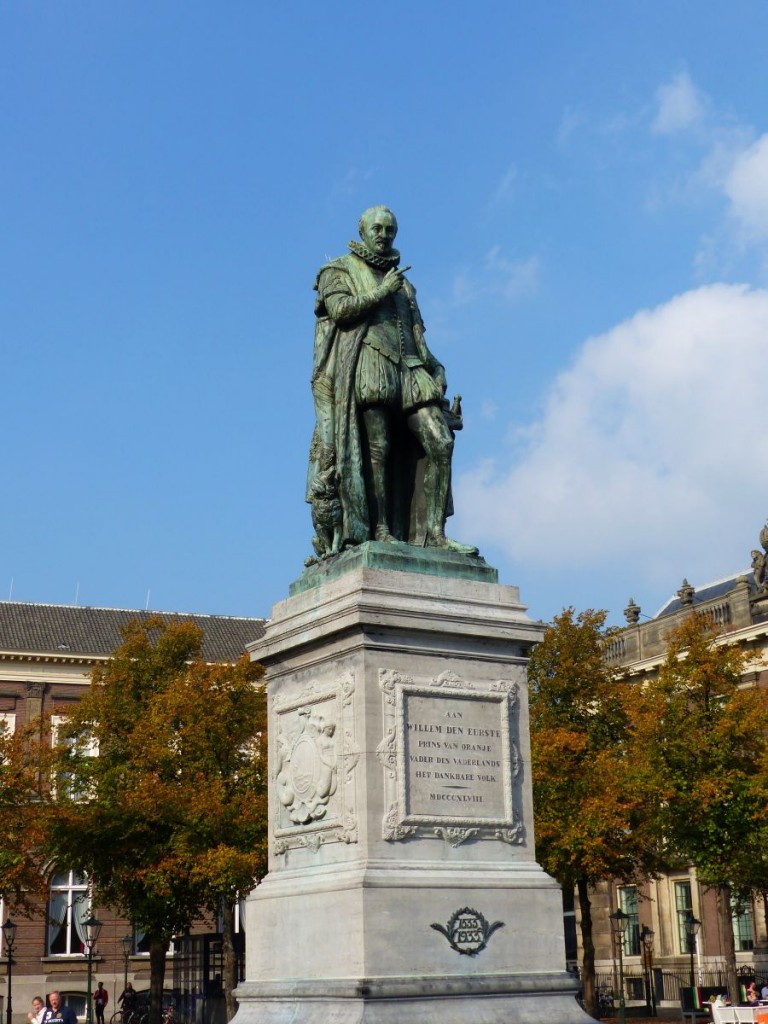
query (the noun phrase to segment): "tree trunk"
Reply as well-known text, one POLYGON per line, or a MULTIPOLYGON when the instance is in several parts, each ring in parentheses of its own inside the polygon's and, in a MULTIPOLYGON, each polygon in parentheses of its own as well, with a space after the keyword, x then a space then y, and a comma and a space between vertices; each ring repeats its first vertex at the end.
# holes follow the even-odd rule
POLYGON ((162 1024, 163 998, 164 981, 168 943, 162 939, 150 936, 150 948, 149 952, 150 968, 150 1004, 148 1024, 162 1024))
POLYGON ((238 983, 237 964, 237 957, 234 942, 234 906, 224 899, 222 906, 222 939, 223 983, 227 1022, 233 1019, 237 1011, 238 1003, 233 993, 238 983))
POLYGON ((592 928, 591 902, 589 897, 588 884, 585 879, 579 879, 577 885, 580 913, 580 922, 583 958, 581 974, 583 1001, 586 1012, 595 1018, 599 1019, 595 987, 595 951, 592 928))
POLYGON ((722 949, 725 965, 728 988, 732 1004, 737 1005, 741 1000, 740 984, 737 973, 731 901, 731 888, 727 884, 716 889, 718 915, 720 919, 720 927, 722 942, 722 949))

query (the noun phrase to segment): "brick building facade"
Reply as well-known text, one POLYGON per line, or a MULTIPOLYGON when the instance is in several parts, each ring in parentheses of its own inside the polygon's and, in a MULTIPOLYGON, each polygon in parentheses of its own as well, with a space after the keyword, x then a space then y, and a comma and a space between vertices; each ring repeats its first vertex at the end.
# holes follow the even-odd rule
MULTIPOLYGON (((0 716, 12 731, 50 713, 54 734, 57 721, 87 690, 93 665, 105 660, 123 640, 119 629, 130 621, 158 614, 165 622, 192 621, 203 630, 203 656, 208 662, 235 661, 264 631, 264 619, 10 602, 0 602, 0 716)), ((93 956, 93 985, 102 980, 110 996, 105 1018, 113 1013, 127 977, 138 991, 149 988, 149 965, 142 934, 106 908, 91 903, 87 881, 66 870, 55 869, 49 877, 49 899, 30 920, 16 915, 17 932, 12 961, 12 1006, 14 1022, 25 1022, 32 998, 58 988, 79 1015, 84 1017, 87 985, 87 962, 82 924, 92 913, 104 924, 93 956), (124 952, 123 937, 131 936, 130 947, 124 952)), ((192 960, 198 947, 205 950, 205 968, 183 972, 193 983, 202 970, 206 977, 199 986, 202 1001, 209 974, 216 977, 210 954, 216 943, 193 943, 175 954, 192 960)), ((0 964, 0 1020, 5 1020, 8 994, 8 958, 4 947, 0 964)), ((216 922, 202 922, 200 932, 216 933, 216 922)), ((173 986, 173 965, 170 957, 166 985, 173 986)), ((0 920, 4 922, 8 915, 0 900, 0 920)))

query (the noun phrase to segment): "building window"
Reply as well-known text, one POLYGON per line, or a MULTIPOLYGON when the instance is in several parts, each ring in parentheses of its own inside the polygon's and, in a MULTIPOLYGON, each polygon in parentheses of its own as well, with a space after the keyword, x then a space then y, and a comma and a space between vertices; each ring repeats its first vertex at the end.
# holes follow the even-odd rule
POLYGON ((234 929, 236 934, 245 933, 245 924, 246 902, 244 898, 239 898, 234 910, 234 929))
POLYGON ((628 926, 622 938, 623 956, 639 956, 641 946, 637 887, 633 885, 619 887, 618 892, 619 909, 629 917, 628 926))
MULTIPOLYGON (((238 897, 237 901, 234 905, 233 922, 234 932, 236 935, 245 932, 245 922, 246 900, 242 897, 238 897)), ((224 932, 224 927, 223 900, 216 917, 216 927, 218 932, 224 932)))
POLYGON ((55 873, 51 878, 48 923, 48 936, 47 953, 52 956, 81 954, 85 953, 85 935, 84 922, 90 917, 90 901, 86 879, 72 871, 55 873))
MULTIPOLYGON (((16 724, 16 717, 15 713, 3 712, 0 715, 0 740, 8 741, 12 737, 15 732, 16 724)), ((6 763, 7 759, 3 756, 2 763, 6 763)))
MULTIPOLYGON (((54 785, 55 792, 75 800, 85 800, 89 795, 85 788, 75 790, 72 773, 62 772, 57 775, 54 785)), ((51 745, 54 747, 64 742, 68 748, 75 749, 75 741, 70 738, 64 739, 61 735, 62 729, 66 721, 66 717, 59 715, 51 715, 51 745)), ((78 749, 83 754, 87 756, 98 756, 98 742, 96 738, 91 736, 84 739, 78 749)))
MULTIPOLYGON (((134 948, 133 955, 149 955, 150 951, 150 937, 148 933, 136 927, 133 932, 134 940, 134 948)), ((175 951, 174 939, 172 939, 169 944, 166 955, 174 955, 175 951)))
POLYGON ((751 905, 734 902, 732 906, 732 919, 736 952, 750 951, 754 949, 754 939, 753 916, 751 905))
POLYGON ((61 999, 63 1005, 68 1006, 75 1014, 80 1019, 85 1018, 86 1014, 86 1002, 85 997, 82 993, 60 992, 61 999))
POLYGON ((691 883, 687 881, 676 881, 674 885, 679 954, 688 954, 695 951, 695 937, 690 940, 686 927, 686 920, 689 914, 693 912, 692 905, 691 883))

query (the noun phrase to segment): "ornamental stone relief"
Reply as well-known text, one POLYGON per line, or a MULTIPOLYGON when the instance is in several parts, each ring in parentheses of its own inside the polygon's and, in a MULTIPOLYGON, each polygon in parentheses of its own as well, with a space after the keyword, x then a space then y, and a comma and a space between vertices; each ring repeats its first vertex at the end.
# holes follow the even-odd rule
POLYGON ((305 824, 322 818, 326 815, 328 801, 337 789, 337 759, 335 739, 336 723, 328 720, 320 713, 309 708, 301 708, 298 713, 298 729, 291 744, 287 743, 283 735, 278 735, 276 784, 278 797, 292 823, 305 824))
POLYGON ((280 694, 273 703, 274 754, 272 780, 274 788, 273 853, 282 855, 295 848, 306 848, 316 852, 326 842, 356 842, 358 834, 354 770, 359 760, 353 718, 354 676, 348 672, 332 687, 312 683, 294 695, 280 694))

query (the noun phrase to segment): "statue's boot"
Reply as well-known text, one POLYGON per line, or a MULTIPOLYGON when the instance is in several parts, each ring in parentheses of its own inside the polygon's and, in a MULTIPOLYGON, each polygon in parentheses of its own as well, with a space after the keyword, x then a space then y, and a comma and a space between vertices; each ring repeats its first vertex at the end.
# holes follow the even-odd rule
POLYGON ((428 463, 425 471, 424 484, 426 507, 427 530, 425 540, 425 546, 438 548, 468 555, 478 555, 478 549, 470 545, 465 545, 446 537, 444 530, 450 478, 450 460, 435 460, 428 463))
POLYGON ((471 545, 466 545, 447 537, 443 531, 437 532, 431 531, 426 535, 425 546, 438 548, 468 555, 478 555, 478 548, 471 545))

